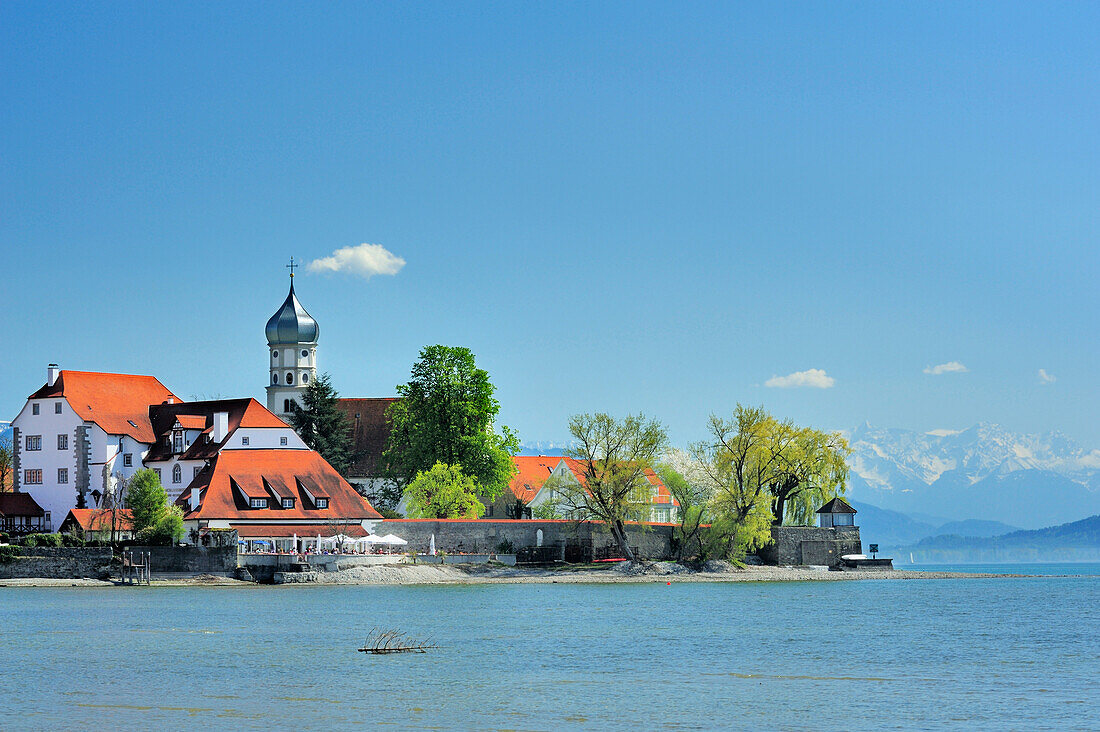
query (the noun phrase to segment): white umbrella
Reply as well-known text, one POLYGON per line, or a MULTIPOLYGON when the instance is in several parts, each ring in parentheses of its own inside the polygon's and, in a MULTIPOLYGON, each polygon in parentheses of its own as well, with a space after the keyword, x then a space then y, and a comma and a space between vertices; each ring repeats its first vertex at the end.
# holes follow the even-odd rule
MULTIPOLYGON (((407 545, 407 541, 393 534, 390 534, 380 537, 380 541, 392 545, 407 545)), ((434 545, 434 533, 432 539, 434 545)))
POLYGON ((430 538, 429 550, 429 554, 433 556, 436 554, 435 537, 433 532, 430 538))

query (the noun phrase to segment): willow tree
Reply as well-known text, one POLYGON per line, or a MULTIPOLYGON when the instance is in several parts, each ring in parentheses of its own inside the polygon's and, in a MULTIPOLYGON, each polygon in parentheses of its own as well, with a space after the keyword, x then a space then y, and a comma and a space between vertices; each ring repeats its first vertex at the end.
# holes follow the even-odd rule
POLYGON ((578 484, 562 484, 558 504, 566 513, 582 520, 601 521, 606 525, 623 556, 633 562, 635 556, 629 545, 625 527, 626 521, 637 518, 649 505, 650 483, 646 473, 655 463, 667 445, 667 432, 657 420, 648 420, 641 414, 618 420, 604 413, 575 415, 570 419, 569 428, 575 444, 566 454, 578 461, 581 471, 578 484))
POLYGON ((794 524, 809 524, 817 508, 830 499, 846 492, 849 469, 846 461, 851 450, 846 440, 839 433, 828 433, 806 427, 798 428, 789 422, 777 423, 778 431, 792 433, 791 439, 782 439, 785 447, 780 453, 780 477, 770 488, 774 525, 782 525, 787 518, 794 524))

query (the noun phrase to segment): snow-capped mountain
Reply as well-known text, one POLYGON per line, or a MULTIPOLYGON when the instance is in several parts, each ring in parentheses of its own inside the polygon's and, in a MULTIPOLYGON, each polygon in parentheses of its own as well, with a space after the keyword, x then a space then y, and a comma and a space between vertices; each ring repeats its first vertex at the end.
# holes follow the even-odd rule
POLYGON ((1059 431, 1038 435, 1013 433, 994 424, 980 423, 966 430, 922 433, 898 429, 879 429, 866 424, 847 433, 853 452, 849 462, 852 469, 851 496, 882 508, 959 519, 983 518, 1031 528, 1066 522, 1100 511, 1100 450, 1083 448, 1059 431))

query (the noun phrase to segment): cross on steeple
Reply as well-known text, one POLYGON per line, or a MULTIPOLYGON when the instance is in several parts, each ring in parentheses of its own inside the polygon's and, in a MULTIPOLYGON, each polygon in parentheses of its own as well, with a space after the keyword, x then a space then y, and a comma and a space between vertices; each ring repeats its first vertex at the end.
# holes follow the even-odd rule
POLYGON ((290 263, 286 266, 290 271, 290 277, 293 278, 294 276, 294 269, 295 269, 301 266, 295 263, 293 257, 290 257, 290 263))

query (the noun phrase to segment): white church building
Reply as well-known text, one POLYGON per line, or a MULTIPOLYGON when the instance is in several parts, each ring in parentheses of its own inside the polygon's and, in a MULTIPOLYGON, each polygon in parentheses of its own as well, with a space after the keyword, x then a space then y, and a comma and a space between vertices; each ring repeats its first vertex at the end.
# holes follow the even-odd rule
POLYGON ((32 394, 12 423, 14 489, 30 494, 47 513, 48 530, 56 530, 71 508, 97 508, 106 493, 114 493, 141 467, 156 471, 171 500, 180 503, 188 529, 241 527, 242 534, 254 538, 270 533, 275 536, 317 533, 319 525, 336 521, 356 524, 366 532, 380 515, 283 421, 316 377, 317 324, 296 299, 292 278, 289 296, 265 327, 270 354, 267 408, 252 398, 184 402, 153 376, 62 370, 55 364, 48 365, 46 383, 32 394))

